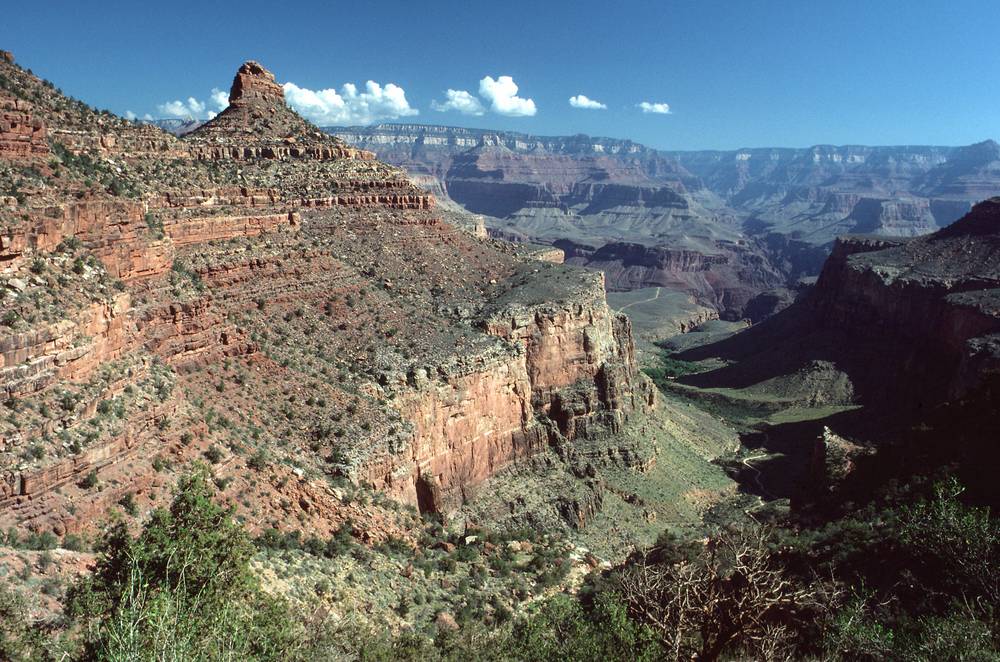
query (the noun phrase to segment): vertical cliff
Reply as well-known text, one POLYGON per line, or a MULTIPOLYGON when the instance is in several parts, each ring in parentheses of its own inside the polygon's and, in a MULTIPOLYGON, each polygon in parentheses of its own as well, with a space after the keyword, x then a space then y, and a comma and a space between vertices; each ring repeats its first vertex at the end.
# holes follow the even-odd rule
POLYGON ((485 347, 459 361, 411 371, 398 389, 401 417, 412 426, 412 435, 399 453, 386 452, 361 471, 372 481, 425 510, 442 510, 456 506, 475 495, 477 485, 520 458, 526 458, 546 448, 557 436, 566 441, 616 433, 627 416, 644 416, 655 404, 655 389, 638 370, 628 317, 613 315, 606 304, 601 275, 554 267, 542 276, 527 268, 515 285, 489 304, 478 323, 494 341, 485 341, 485 347), (563 299, 534 303, 554 291, 562 292, 563 299))
POLYGON ((1000 284, 997 264, 1000 248, 1000 201, 993 199, 976 205, 970 213, 952 225, 932 235, 906 242, 894 242, 882 239, 849 238, 840 240, 817 282, 814 307, 825 323, 862 333, 862 329, 879 329, 879 334, 906 348, 907 355, 900 367, 913 377, 922 375, 924 398, 939 400, 961 398, 978 380, 972 380, 965 369, 983 338, 1000 331, 1000 309, 996 304, 995 290, 1000 284))

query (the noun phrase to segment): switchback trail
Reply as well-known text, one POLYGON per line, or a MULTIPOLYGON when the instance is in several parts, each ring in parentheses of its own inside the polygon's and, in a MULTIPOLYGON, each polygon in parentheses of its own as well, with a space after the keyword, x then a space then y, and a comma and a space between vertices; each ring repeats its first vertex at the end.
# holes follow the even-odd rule
POLYGON ((653 296, 647 299, 633 302, 627 304, 616 311, 620 313, 624 311, 631 306, 638 304, 650 302, 656 300, 659 296, 661 291, 661 287, 656 287, 655 292, 653 296))
POLYGON ((772 499, 778 498, 768 490, 764 486, 760 479, 762 472, 751 464, 751 461, 767 457, 768 454, 760 454, 747 458, 741 459, 742 464, 752 471, 754 475, 753 480, 756 485, 767 498, 772 499))

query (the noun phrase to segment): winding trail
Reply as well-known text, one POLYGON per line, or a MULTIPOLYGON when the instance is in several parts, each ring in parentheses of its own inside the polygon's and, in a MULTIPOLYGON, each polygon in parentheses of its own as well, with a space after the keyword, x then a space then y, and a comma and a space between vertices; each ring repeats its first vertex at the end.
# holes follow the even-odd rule
POLYGON ((772 493, 766 489, 760 479, 762 474, 762 472, 751 464, 751 461, 767 457, 769 455, 765 453, 742 459, 741 461, 743 465, 753 472, 753 481, 763 494, 770 499, 776 499, 777 497, 772 493))
POLYGON ((631 306, 638 304, 654 301, 659 298, 662 287, 655 287, 655 294, 651 297, 647 299, 638 301, 631 302, 618 309, 616 312, 620 313, 624 311, 631 306))

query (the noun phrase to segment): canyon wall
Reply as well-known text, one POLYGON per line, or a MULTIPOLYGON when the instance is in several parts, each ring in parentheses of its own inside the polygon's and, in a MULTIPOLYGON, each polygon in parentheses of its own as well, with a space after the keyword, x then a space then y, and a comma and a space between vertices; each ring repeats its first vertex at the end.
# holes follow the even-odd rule
POLYGON ((802 149, 764 148, 717 151, 666 152, 732 207, 746 214, 749 230, 763 229, 780 232, 810 243, 827 244, 843 233, 873 233, 904 237, 930 233, 948 225, 968 212, 973 204, 995 194, 1000 184, 1000 147, 994 140, 961 147, 918 146, 889 146, 881 147, 820 145, 802 149))
MULTIPOLYGON (((837 242, 808 302, 819 324, 841 329, 857 337, 876 334, 888 353, 899 359, 889 363, 898 374, 896 397, 919 393, 917 403, 960 399, 982 384, 998 360, 991 338, 1000 331, 1000 310, 995 293, 1000 281, 995 249, 996 238, 1000 233, 1000 200, 995 199, 978 204, 969 214, 951 226, 930 236, 904 241, 873 237, 844 237, 837 242)), ((879 368, 882 380, 895 380, 883 368, 879 368)))
MULTIPOLYGON (((287 525, 331 533, 339 522, 323 520, 318 502, 341 502, 332 487, 341 477, 375 487, 424 511, 446 511, 471 499, 483 481, 550 446, 615 434, 630 416, 645 414, 655 403, 655 389, 638 370, 628 320, 608 310, 601 275, 531 259, 531 252, 458 231, 435 213, 433 196, 413 186, 403 173, 317 130, 288 108, 272 75, 253 61, 239 68, 226 110, 181 139, 89 109, 7 61, 2 73, 38 101, 29 117, 18 101, 6 116, 0 158, 16 164, 48 139, 62 146, 37 173, 23 167, 10 176, 36 184, 24 197, 4 195, 0 227, 0 298, 8 308, 0 323, 0 383, 5 411, 0 421, 0 524, 66 533, 95 527, 100 516, 128 496, 151 508, 168 496, 159 474, 175 474, 194 461, 209 461, 222 489, 254 530, 287 525)), ((632 200, 633 191, 618 182, 566 189, 582 199, 632 200)))
POLYGON ((517 304, 501 305, 480 322, 487 334, 502 340, 478 356, 463 357, 459 368, 454 364, 412 372, 398 397, 403 417, 414 429, 402 453, 377 456, 360 470, 365 479, 423 510, 442 511, 459 505, 474 496, 477 485, 520 458, 528 457, 545 448, 555 433, 570 441, 592 435, 616 433, 627 416, 648 412, 656 403, 655 389, 638 369, 628 317, 612 315, 604 299, 600 275, 587 276, 587 283, 569 302, 531 305, 517 304), (556 428, 546 427, 540 419, 551 420, 556 428))

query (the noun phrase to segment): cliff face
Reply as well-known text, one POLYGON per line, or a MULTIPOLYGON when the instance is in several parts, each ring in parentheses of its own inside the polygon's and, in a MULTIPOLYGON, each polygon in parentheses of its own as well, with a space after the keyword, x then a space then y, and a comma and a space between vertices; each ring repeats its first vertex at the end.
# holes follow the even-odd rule
POLYGON ((1000 309, 996 295, 1000 274, 1000 200, 994 199, 976 205, 968 215, 938 233, 906 242, 849 237, 839 240, 817 283, 812 304, 821 323, 833 325, 861 335, 864 329, 877 329, 884 342, 898 343, 906 353, 896 370, 908 376, 903 392, 921 391, 922 402, 960 399, 988 379, 998 357, 989 358, 992 336, 1000 331, 1000 309))
POLYGON ((403 419, 412 424, 412 435, 400 442, 406 449, 402 454, 370 461, 362 471, 370 480, 424 510, 447 510, 473 497, 478 484, 514 462, 546 448, 556 437, 571 442, 584 436, 614 434, 628 416, 642 416, 655 406, 655 389, 638 370, 628 319, 612 315, 605 301, 601 277, 569 272, 548 274, 564 283, 554 286, 531 279, 504 292, 486 308, 476 325, 496 339, 474 354, 433 367, 418 367, 397 379, 396 393, 403 419), (562 296, 562 300, 538 301, 550 295, 562 296))
POLYGON ((587 218, 615 207, 655 208, 661 216, 672 213, 682 218, 701 217, 709 224, 712 220, 692 195, 706 192, 700 182, 673 161, 644 146, 628 141, 584 136, 544 137, 458 128, 417 125, 379 125, 374 127, 330 128, 326 130, 352 145, 363 145, 387 161, 406 168, 412 175, 436 177, 451 199, 473 212, 504 219, 523 209, 552 207, 587 218))
POLYGON ((839 238, 814 288, 805 297, 777 316, 717 344, 689 352, 684 358, 722 357, 733 363, 724 368, 686 378, 691 384, 745 389, 796 376, 818 361, 831 366, 851 384, 841 392, 881 417, 906 423, 942 405, 980 399, 994 406, 998 372, 1000 319, 1000 203, 996 198, 977 204, 969 214, 947 228, 930 235, 912 239, 854 236, 839 238))
POLYGON ((748 237, 741 225, 743 212, 726 208, 722 199, 682 166, 677 158, 629 141, 582 136, 551 137, 416 125, 382 125, 373 127, 329 128, 330 132, 349 143, 371 150, 417 177, 437 181, 436 187, 465 209, 485 216, 490 234, 506 240, 549 244, 565 249, 568 262, 604 271, 612 291, 661 286, 690 294, 728 318, 744 317, 748 302, 761 293, 793 285, 801 275, 816 275, 826 253, 820 248, 790 246, 798 241, 773 242, 766 232, 748 237), (811 251, 810 259, 793 266, 789 255, 811 251))
POLYGON ((8 61, 2 72, 34 98, 53 158, 30 169, 21 167, 24 149, 1 156, 0 185, 13 192, 0 205, 0 383, 6 413, 0 424, 0 524, 65 532, 92 528, 101 513, 129 493, 146 509, 168 497, 169 475, 198 458, 209 458, 227 498, 235 500, 251 528, 302 526, 321 533, 337 529, 342 508, 322 477, 337 476, 376 487, 425 511, 448 510, 472 498, 482 481, 554 444, 614 434, 626 419, 643 415, 655 404, 651 386, 637 370, 628 319, 610 314, 600 276, 552 262, 537 262, 526 251, 457 231, 436 215, 432 196, 414 187, 401 172, 314 129, 286 107, 272 75, 253 61, 245 64, 234 79, 230 108, 182 140, 108 116, 89 114, 8 61))
POLYGON ((751 229, 762 226, 814 244, 830 243, 837 235, 847 233, 874 233, 904 237, 930 233, 948 225, 969 211, 973 203, 994 195, 1000 182, 1000 146, 990 140, 965 147, 906 146, 892 147, 843 146, 816 146, 804 149, 746 149, 731 151, 672 152, 668 153, 731 206, 747 213, 751 229))
POLYGON ((22 100, 0 95, 0 158, 14 162, 29 162, 45 158, 49 152, 45 126, 42 121, 33 117, 30 111, 30 104, 22 100))

